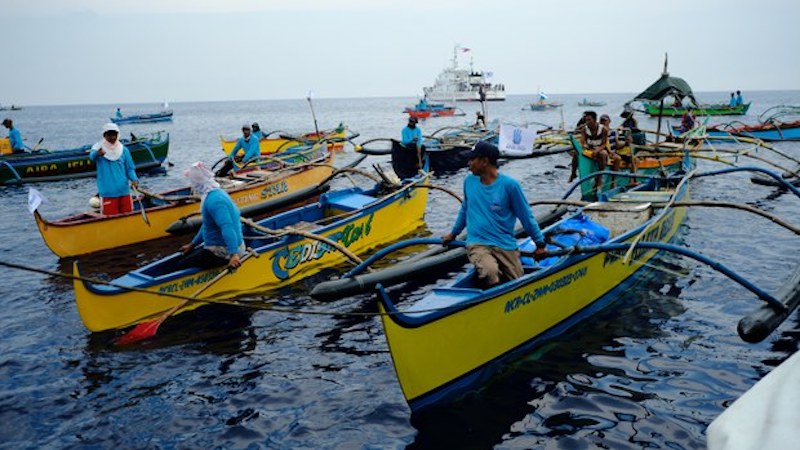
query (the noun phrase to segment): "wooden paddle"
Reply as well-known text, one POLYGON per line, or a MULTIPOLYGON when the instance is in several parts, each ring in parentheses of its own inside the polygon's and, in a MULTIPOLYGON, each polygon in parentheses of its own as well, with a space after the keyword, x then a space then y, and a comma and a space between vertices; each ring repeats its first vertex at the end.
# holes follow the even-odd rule
MULTIPOLYGON (((188 298, 182 301, 161 315, 158 319, 138 324, 129 332, 115 339, 114 343, 119 346, 123 345, 127 345, 153 337, 162 323, 169 317, 195 299, 206 290, 228 274, 233 273, 235 269, 228 267, 195 292, 188 298)), ((253 254, 250 250, 239 260, 242 263, 253 254)))
POLYGON ((137 190, 136 186, 132 185, 131 184, 131 188, 134 194, 139 205, 143 220, 148 226, 148 227, 151 226, 149 219, 147 216, 141 197, 142 197, 140 193, 137 190))

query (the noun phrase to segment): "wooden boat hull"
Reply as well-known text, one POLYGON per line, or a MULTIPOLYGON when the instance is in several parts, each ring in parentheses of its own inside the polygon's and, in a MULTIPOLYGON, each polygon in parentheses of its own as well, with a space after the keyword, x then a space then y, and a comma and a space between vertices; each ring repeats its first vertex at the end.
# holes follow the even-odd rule
MULTIPOLYGON (((288 211, 258 222, 264 226, 275 229, 302 221, 318 220, 328 215, 357 211, 326 225, 318 227, 310 231, 338 242, 354 253, 362 253, 400 238, 423 225, 423 216, 427 200, 427 189, 413 189, 413 185, 428 183, 426 178, 384 197, 376 197, 364 191, 354 188, 324 194, 318 203, 288 211)), ((77 279, 74 284, 76 302, 82 321, 89 330, 93 332, 126 327, 154 318, 178 304, 182 300, 158 295, 163 292, 190 296, 224 268, 205 270, 189 269, 152 276, 158 267, 166 267, 181 255, 175 254, 116 279, 115 284, 143 288, 154 293, 133 292, 104 285, 93 285, 77 279)), ((202 297, 221 301, 239 296, 261 292, 281 287, 346 261, 342 254, 315 240, 295 235, 287 235, 282 237, 267 239, 264 245, 253 245, 257 256, 248 259, 233 273, 223 278, 203 292, 202 297)), ((199 307, 201 302, 190 302, 180 313, 199 307)), ((75 275, 82 274, 76 261, 73 270, 75 275)))
MULTIPOLYGON (((676 156, 652 157, 639 157, 636 166, 636 173, 643 175, 652 175, 660 173, 670 173, 680 169, 683 165, 692 164, 686 160, 686 156, 676 156)), ((578 155, 578 172, 580 178, 599 171, 599 165, 593 157, 593 153, 582 148, 577 138, 571 135, 570 139, 574 149, 578 155)), ((598 199, 598 192, 594 178, 581 183, 580 188, 583 199, 598 199)), ((683 145, 670 143, 661 143, 658 148, 662 151, 670 151, 674 153, 680 153, 683 145)), ((599 193, 603 193, 612 189, 612 178, 604 175, 599 193)), ((631 178, 623 177, 617 177, 615 184, 617 188, 624 188, 632 182, 631 178)), ((630 172, 631 168, 626 163, 619 171, 624 172, 630 172)), ((608 166, 605 170, 612 170, 608 166)))
POLYGON ((538 111, 554 109, 558 108, 563 106, 563 104, 555 103, 534 103, 529 105, 530 109, 534 111, 538 111))
MULTIPOLYGON (((656 255, 657 250, 636 250, 633 264, 623 263, 619 254, 599 253, 569 256, 545 270, 527 273, 521 278, 484 291, 462 288, 436 288, 421 308, 436 307, 438 299, 441 310, 415 313, 399 311, 382 288, 378 290, 379 307, 387 341, 400 385, 412 411, 418 411, 457 395, 473 385, 487 379, 499 364, 563 332, 583 319, 590 316, 624 293, 636 280, 635 273, 656 255)), ((660 217, 647 235, 646 241, 668 242, 675 236, 685 215, 685 209, 677 208, 660 217)), ((629 242, 641 230, 641 226, 617 237, 613 242, 629 242)), ((679 200, 688 198, 688 188, 684 185, 679 200)))
MULTIPOLYGON (((68 150, 30 152, 23 154, 15 154, 0 157, 0 184, 16 184, 30 182, 56 181, 74 178, 96 176, 96 164, 89 159, 90 144, 80 148, 68 150)), ((137 171, 146 171, 160 168, 167 156, 169 145, 169 134, 159 132, 146 139, 133 142, 123 141, 124 145, 129 149, 137 171)))
MULTIPOLYGON (((693 115, 698 116, 740 115, 745 115, 749 109, 751 102, 734 107, 730 107, 726 105, 702 105, 692 110, 693 115)), ((659 104, 647 103, 644 105, 646 113, 653 117, 658 117, 659 115, 663 117, 680 117, 686 112, 686 108, 680 107, 664 106, 662 111, 659 104)))
MULTIPOLYGON (((261 155, 269 155, 285 151, 290 148, 298 146, 302 146, 319 140, 321 138, 314 132, 303 134, 300 139, 296 139, 287 137, 266 138, 259 141, 261 155)), ((347 129, 343 127, 329 132, 319 132, 324 138, 336 140, 342 140, 338 142, 328 142, 329 151, 341 151, 344 147, 343 141, 346 137, 347 129)), ((223 151, 226 155, 230 155, 238 139, 230 140, 220 137, 220 141, 223 151)))
POLYGON ((135 115, 119 117, 115 117, 109 118, 113 123, 120 124, 131 124, 152 123, 172 121, 173 115, 173 111, 170 110, 161 112, 149 114, 135 115))
MULTIPOLYGON (((96 213, 84 213, 55 221, 46 221, 37 211, 34 215, 39 230, 48 248, 61 258, 76 256, 124 246, 170 236, 167 230, 174 222, 198 212, 200 208, 200 200, 190 196, 189 187, 164 193, 164 197, 183 195, 185 200, 170 202, 159 201, 151 198, 146 198, 145 211, 151 226, 145 224, 137 201, 133 212, 112 216, 103 216, 96 213), (116 231, 109 233, 110 228, 116 231)), ((228 189, 228 193, 240 209, 245 209, 265 202, 287 197, 322 182, 333 173, 332 167, 324 166, 306 166, 301 168, 287 169, 276 173, 261 180, 254 179, 228 189)), ((319 162, 327 162, 331 159, 325 159, 319 162)))

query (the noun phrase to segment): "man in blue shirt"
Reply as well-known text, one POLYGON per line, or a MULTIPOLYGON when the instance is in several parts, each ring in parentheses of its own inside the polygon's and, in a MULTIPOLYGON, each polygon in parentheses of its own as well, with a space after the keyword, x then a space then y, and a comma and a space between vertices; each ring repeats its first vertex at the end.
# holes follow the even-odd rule
POLYGON ((731 91, 729 103, 729 108, 733 108, 735 107, 737 103, 736 102, 735 94, 732 92, 731 91))
POLYGON ((392 165, 395 172, 401 179, 411 178, 417 174, 422 165, 423 139, 421 129, 417 127, 418 119, 410 116, 407 126, 402 129, 399 145, 393 144, 392 153, 392 165))
POLYGON ((740 106, 743 105, 743 98, 741 93, 740 90, 738 90, 736 91, 736 95, 735 102, 736 106, 740 106))
POLYGON ((25 146, 22 140, 21 134, 18 129, 13 126, 13 121, 9 118, 5 118, 2 123, 9 131, 8 136, 13 153, 21 153, 25 152, 25 146))
POLYGON ((464 199, 454 225, 450 233, 441 238, 446 245, 467 227, 466 247, 469 260, 475 266, 478 276, 478 284, 487 287, 521 277, 523 273, 518 246, 514 233, 514 226, 518 219, 536 245, 534 258, 538 260, 546 257, 545 238, 533 216, 520 184, 514 179, 498 171, 499 150, 494 145, 481 141, 468 153, 470 174, 464 179, 464 199))
POLYGON ((118 141, 119 127, 113 123, 107 123, 103 128, 103 140, 95 144, 90 152, 89 157, 96 165, 98 192, 101 198, 101 215, 114 215, 132 211, 132 200, 130 196, 130 185, 138 186, 139 181, 135 171, 135 165, 128 149, 118 141))
POLYGON ((238 139, 234 147, 225 161, 223 165, 214 175, 221 177, 227 176, 234 167, 240 168, 245 166, 248 162, 260 159, 260 143, 259 139, 256 135, 251 133, 251 126, 247 124, 242 126, 243 136, 238 139), (239 154, 243 151, 243 155, 239 154))
POLYGON ((179 268, 197 267, 204 268, 218 267, 226 264, 232 268, 240 267, 240 256, 244 253, 245 249, 239 209, 228 195, 214 179, 212 172, 201 162, 196 162, 184 173, 189 179, 193 192, 201 197, 201 204, 202 226, 191 242, 181 247, 184 256, 178 263, 179 268), (197 247, 201 242, 203 246, 197 247))

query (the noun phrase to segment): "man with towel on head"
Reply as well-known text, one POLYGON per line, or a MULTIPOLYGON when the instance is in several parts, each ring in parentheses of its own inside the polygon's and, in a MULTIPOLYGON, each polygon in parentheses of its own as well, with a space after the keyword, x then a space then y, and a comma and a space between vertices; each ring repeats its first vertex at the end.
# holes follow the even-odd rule
POLYGON ((101 206, 100 213, 104 215, 113 215, 130 212, 133 208, 132 200, 130 194, 130 185, 137 187, 139 183, 135 170, 135 165, 128 149, 118 141, 119 127, 113 123, 108 123, 103 126, 103 140, 93 145, 89 157, 96 165, 98 193, 101 199, 101 206))
POLYGON ((191 242, 181 247, 184 256, 178 263, 178 268, 197 267, 205 269, 227 265, 233 268, 240 267, 240 256, 244 253, 245 249, 239 210, 230 197, 214 179, 213 173, 201 162, 195 162, 184 174, 190 181, 192 191, 201 198, 201 204, 202 226, 191 242), (202 240, 203 246, 196 247, 202 240))

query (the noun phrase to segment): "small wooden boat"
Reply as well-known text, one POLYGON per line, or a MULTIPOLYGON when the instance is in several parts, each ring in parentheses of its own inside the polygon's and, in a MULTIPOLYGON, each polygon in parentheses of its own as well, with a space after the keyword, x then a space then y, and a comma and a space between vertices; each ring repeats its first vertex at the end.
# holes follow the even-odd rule
MULTIPOLYGON (((89 159, 91 145, 86 145, 75 149, 63 150, 52 150, 40 149, 23 153, 8 154, 0 156, 0 184, 15 184, 29 182, 56 181, 81 177, 95 176, 96 170, 94 162, 89 159)), ((137 171, 146 171, 162 169, 161 165, 167 157, 169 142, 169 134, 165 132, 158 132, 139 136, 133 141, 124 139, 120 141, 129 149, 137 171)))
POLYGON ((529 104, 530 110, 537 111, 541 111, 553 109, 558 108, 563 106, 563 104, 555 102, 548 102, 540 101, 533 103, 529 104))
MULTIPOLYGON (((636 282, 636 273, 659 252, 652 248, 638 248, 633 253, 633 264, 623 262, 622 252, 563 252, 561 256, 552 256, 538 263, 523 260, 525 273, 521 278, 486 289, 476 287, 474 268, 444 287, 435 287, 419 301, 402 309, 379 284, 377 294, 385 335, 402 391, 413 412, 447 401, 484 380, 503 362, 561 333, 609 304, 636 282)), ((654 178, 636 188, 618 192, 607 200, 588 205, 575 214, 545 229, 546 233, 573 229, 572 233, 553 235, 557 243, 570 248, 591 245, 610 247, 614 244, 630 245, 639 234, 646 233, 647 241, 666 243, 674 237, 685 217, 685 208, 658 209, 653 202, 688 199, 688 184, 660 184, 654 178), (574 233, 575 228, 583 230, 583 235, 574 233)), ((549 250, 557 251, 558 247, 552 245, 549 250)))
MULTIPOLYGON (((302 229, 340 244, 352 253, 359 254, 394 241, 422 226, 428 191, 416 187, 427 184, 427 177, 418 177, 399 187, 392 188, 379 184, 369 189, 353 188, 331 191, 321 196, 319 202, 287 211, 259 221, 256 229, 245 227, 246 245, 252 248, 257 257, 248 258, 235 272, 220 279, 203 292, 202 298, 210 298, 219 301, 282 287, 345 261, 345 256, 328 244, 291 231, 302 229), (263 233, 258 229, 288 231, 279 234, 263 233)), ((173 254, 113 280, 113 286, 94 284, 77 279, 74 284, 76 303, 83 323, 92 332, 122 328, 153 319, 183 302, 178 299, 158 295, 163 292, 187 295, 195 291, 221 272, 224 268, 206 270, 192 269, 173 270, 181 254, 173 254), (125 287, 146 289, 152 293, 132 292, 125 287)), ((184 312, 201 306, 203 302, 190 302, 176 312, 184 312)), ((75 276, 82 274, 77 260, 73 269, 75 276)))
POLYGON ((582 101, 578 102, 578 106, 587 107, 598 107, 605 106, 607 103, 603 101, 591 101, 584 98, 582 101))
POLYGON ((778 105, 767 110, 759 116, 759 123, 751 125, 739 122, 717 125, 708 129, 708 135, 713 136, 721 135, 752 138, 764 141, 800 141, 800 107, 783 105, 778 105))
MULTIPOLYGON (((726 104, 701 104, 693 106, 692 113, 696 116, 709 116, 732 115, 745 115, 750 107, 751 103, 747 103, 737 106, 731 107, 726 104)), ((662 108, 660 104, 654 103, 644 103, 646 113, 653 117, 681 117, 688 109, 684 107, 664 106, 662 108)))
MULTIPOLYGON (((669 173, 679 169, 682 165, 689 164, 683 152, 687 150, 691 151, 701 144, 701 140, 692 139, 684 143, 661 142, 657 145, 652 144, 646 145, 632 145, 633 149, 627 147, 617 150, 617 154, 630 156, 632 151, 636 155, 635 172, 641 175, 652 175, 665 172, 669 173)), ((594 151, 583 149, 577 137, 570 135, 570 141, 578 156, 578 173, 581 178, 599 172, 599 166, 594 157, 594 151)), ((602 184, 599 192, 610 190, 613 186, 624 187, 633 180, 623 176, 613 180, 611 175, 602 176, 602 184)), ((598 192, 595 179, 580 182, 581 196, 586 199, 597 199, 598 192)), ((630 160, 622 160, 620 171, 624 173, 630 173, 634 168, 630 160)))
MULTIPOLYGON (((199 211, 201 200, 193 195, 189 186, 154 194, 142 195, 134 203, 133 211, 108 217, 94 212, 86 212, 53 221, 45 220, 37 209, 34 214, 38 228, 48 248, 61 258, 77 256, 139 243, 146 241, 170 236, 170 230, 189 231, 176 225, 199 211), (146 216, 148 223, 143 222, 146 216)), ((256 168, 236 174, 231 178, 222 178, 218 180, 245 216, 260 215, 321 193, 321 185, 333 172, 331 156, 327 155, 307 163, 271 171, 263 171, 256 168)))
POLYGON ((415 117, 419 119, 425 119, 431 117, 454 116, 461 116, 466 115, 462 112, 457 115, 457 109, 455 106, 447 105, 443 103, 433 103, 423 105, 418 104, 413 107, 408 107, 403 111, 411 117, 415 117))
MULTIPOLYGON (((324 140, 328 141, 329 151, 339 151, 343 149, 346 141, 357 136, 357 134, 351 132, 341 123, 337 128, 330 130, 323 130, 318 133, 314 132, 305 133, 299 136, 292 136, 279 131, 274 131, 265 135, 267 136, 259 141, 260 149, 262 155, 268 155, 284 151, 292 147, 299 146, 303 146, 324 140), (269 137, 274 134, 278 134, 278 137, 269 137)), ((220 136, 220 140, 223 152, 227 155, 231 153, 238 139, 230 139, 220 136)))
POLYGON ((154 113, 143 114, 123 116, 111 117, 110 119, 112 122, 120 125, 125 124, 132 124, 153 123, 171 121, 173 118, 173 111, 171 110, 165 110, 154 113))

